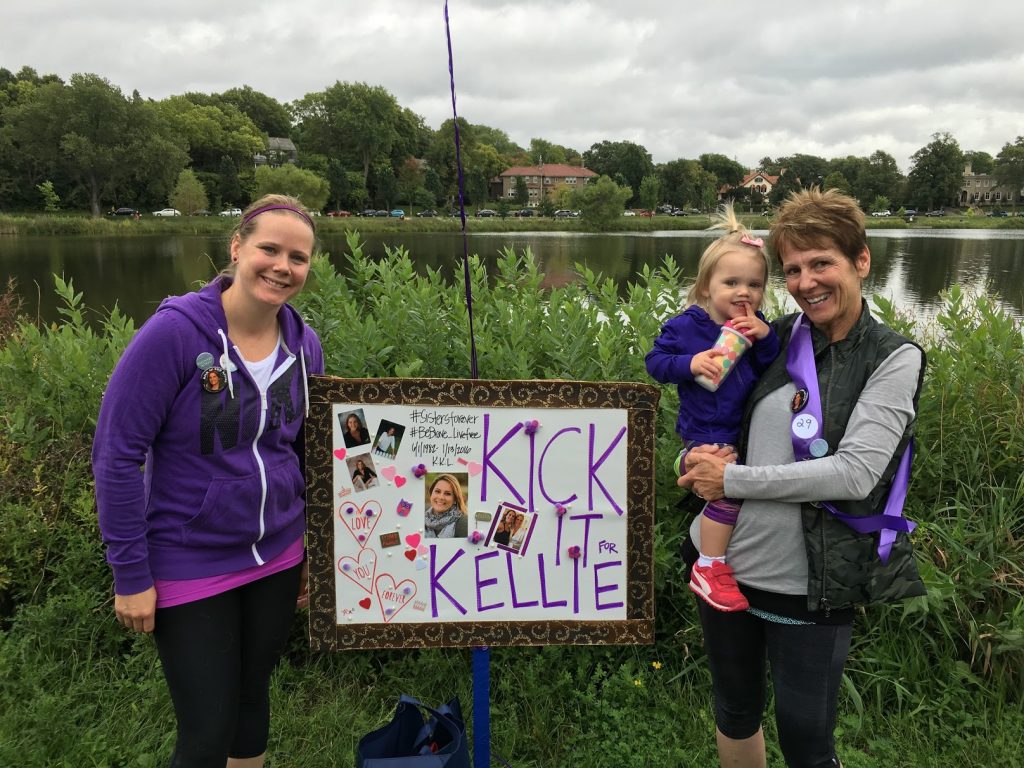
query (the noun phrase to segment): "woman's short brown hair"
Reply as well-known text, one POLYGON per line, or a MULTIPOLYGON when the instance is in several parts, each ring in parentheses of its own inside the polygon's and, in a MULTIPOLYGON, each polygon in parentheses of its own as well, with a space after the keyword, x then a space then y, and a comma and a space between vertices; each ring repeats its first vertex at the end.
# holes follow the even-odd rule
POLYGON ((864 213, 854 199, 836 189, 822 190, 816 187, 791 193, 781 207, 770 228, 769 243, 777 259, 781 262, 782 253, 788 249, 804 250, 835 247, 853 263, 867 246, 864 213))

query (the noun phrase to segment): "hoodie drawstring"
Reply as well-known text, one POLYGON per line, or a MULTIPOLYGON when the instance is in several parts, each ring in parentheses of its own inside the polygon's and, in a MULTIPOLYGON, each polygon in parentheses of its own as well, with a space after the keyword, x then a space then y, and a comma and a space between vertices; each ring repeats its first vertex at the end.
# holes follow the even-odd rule
POLYGON ((308 378, 304 353, 304 349, 300 346, 300 361, 302 373, 302 377, 304 388, 305 412, 306 417, 308 417, 310 408, 309 403, 309 397, 308 378))
POLYGON ((223 346, 222 363, 227 375, 227 378, 229 393, 232 399, 234 399, 233 384, 229 354, 228 340, 222 329, 218 328, 218 333, 222 340, 223 346))

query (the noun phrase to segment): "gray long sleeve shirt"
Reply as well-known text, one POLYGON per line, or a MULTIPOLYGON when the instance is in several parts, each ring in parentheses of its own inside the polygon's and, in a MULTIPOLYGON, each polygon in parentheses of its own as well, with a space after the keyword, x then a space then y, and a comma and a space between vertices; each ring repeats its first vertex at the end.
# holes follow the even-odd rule
MULTIPOLYGON (((801 502, 866 498, 896 451, 903 432, 914 416, 913 400, 922 361, 920 352, 910 344, 899 347, 877 368, 867 382, 851 414, 844 437, 831 456, 800 462, 795 460, 790 433, 791 417, 790 404, 796 390, 791 382, 764 397, 755 407, 751 417, 746 462, 725 467, 725 493, 728 498, 745 499, 726 554, 739 582, 755 588, 781 594, 807 595, 807 564, 800 509, 801 502)), ((691 525, 690 536, 695 546, 700 547, 700 516, 691 525)))

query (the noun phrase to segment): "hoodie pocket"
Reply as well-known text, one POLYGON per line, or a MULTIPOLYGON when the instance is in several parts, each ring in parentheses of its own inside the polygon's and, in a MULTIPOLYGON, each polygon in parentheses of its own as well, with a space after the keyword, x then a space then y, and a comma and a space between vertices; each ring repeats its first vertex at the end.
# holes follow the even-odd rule
POLYGON ((292 458, 266 469, 268 493, 264 513, 265 535, 271 535, 285 528, 294 522, 295 518, 303 514, 305 482, 297 460, 292 458))
POLYGON ((259 534, 259 517, 261 493, 261 483, 259 473, 241 477, 215 478, 211 480, 199 512, 183 526, 182 535, 183 543, 196 546, 219 547, 243 545, 255 541, 259 534))

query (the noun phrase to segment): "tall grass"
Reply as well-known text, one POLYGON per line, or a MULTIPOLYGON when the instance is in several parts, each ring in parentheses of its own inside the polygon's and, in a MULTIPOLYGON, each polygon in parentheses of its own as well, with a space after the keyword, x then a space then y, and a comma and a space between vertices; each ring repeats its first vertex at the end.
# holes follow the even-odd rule
MULTIPOLYGON (((917 456, 908 513, 922 524, 915 535, 918 561, 930 592, 924 599, 860 611, 841 698, 839 751, 845 766, 1014 765, 1024 751, 1021 674, 1024 663, 1024 489, 1020 472, 1024 434, 1024 328, 981 296, 969 299, 953 289, 935 326, 922 329, 881 301, 877 311, 886 322, 924 341, 931 361, 921 404, 917 456)), ((15 319, 0 340, 0 740, 0 766, 152 766, 165 765, 173 736, 171 709, 150 638, 126 635, 112 620, 109 575, 98 543, 88 459, 98 402, 110 370, 134 329, 115 309, 98 332, 83 322, 83 297, 58 280, 63 322, 44 327, 15 319)), ((665 389, 656 437, 659 460, 655 568, 658 629, 654 646, 634 648, 507 648, 493 651, 492 734, 494 749, 517 767, 715 765, 708 676, 691 596, 679 573, 675 550, 688 522, 669 467, 674 451, 675 394, 665 389)), ((672 261, 641 274, 622 299, 613 283, 581 268, 581 283, 547 290, 529 251, 504 254, 490 276, 475 258, 471 270, 481 376, 497 378, 533 377, 647 381, 641 359, 662 321, 678 310, 680 273, 672 261)), ((350 235, 351 269, 343 276, 320 257, 299 306, 323 338, 329 373, 356 376, 468 376, 469 361, 463 288, 458 280, 434 270, 419 276, 407 251, 395 250, 379 263, 364 258, 356 235, 350 235)), ((397 695, 405 691, 434 702, 455 695, 471 700, 468 650, 309 654, 303 627, 297 626, 273 685, 272 767, 350 765, 356 739, 388 717, 397 695)), ((781 764, 773 745, 768 764, 781 764)))

